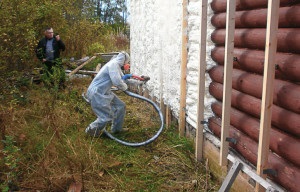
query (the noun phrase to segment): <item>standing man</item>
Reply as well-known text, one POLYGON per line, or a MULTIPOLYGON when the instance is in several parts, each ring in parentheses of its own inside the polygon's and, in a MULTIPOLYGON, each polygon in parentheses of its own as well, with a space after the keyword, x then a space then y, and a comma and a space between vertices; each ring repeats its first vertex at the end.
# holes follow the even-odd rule
POLYGON ((65 45, 58 34, 54 36, 53 28, 49 27, 44 30, 45 37, 40 40, 35 51, 36 51, 36 55, 38 59, 42 62, 45 72, 46 77, 51 81, 49 82, 53 83, 58 81, 59 85, 65 81, 65 74, 64 70, 62 66, 62 61, 60 57, 60 51, 64 51, 65 49, 65 45))

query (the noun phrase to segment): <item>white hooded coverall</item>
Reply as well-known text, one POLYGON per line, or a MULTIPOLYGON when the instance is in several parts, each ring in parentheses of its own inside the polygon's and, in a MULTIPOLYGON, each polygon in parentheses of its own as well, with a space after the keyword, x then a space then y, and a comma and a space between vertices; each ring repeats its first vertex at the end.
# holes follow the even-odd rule
POLYGON ((126 83, 122 79, 123 73, 121 68, 124 64, 129 62, 129 55, 124 52, 120 53, 113 59, 103 66, 99 72, 93 80, 88 88, 86 96, 89 101, 94 112, 97 116, 97 119, 88 126, 85 131, 86 133, 96 137, 100 135, 100 131, 105 128, 106 124, 110 121, 112 121, 112 125, 111 130, 113 133, 121 131, 124 120, 125 112, 125 103, 118 98, 111 90, 111 86, 116 86, 120 90, 124 91, 128 88, 126 83))

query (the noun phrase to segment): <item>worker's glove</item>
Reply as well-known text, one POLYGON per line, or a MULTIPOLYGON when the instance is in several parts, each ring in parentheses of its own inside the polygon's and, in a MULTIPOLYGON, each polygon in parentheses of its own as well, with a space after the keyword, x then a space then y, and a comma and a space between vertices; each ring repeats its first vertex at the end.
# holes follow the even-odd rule
POLYGON ((126 80, 131 78, 132 76, 132 74, 124 74, 126 75, 122 76, 122 80, 126 80))

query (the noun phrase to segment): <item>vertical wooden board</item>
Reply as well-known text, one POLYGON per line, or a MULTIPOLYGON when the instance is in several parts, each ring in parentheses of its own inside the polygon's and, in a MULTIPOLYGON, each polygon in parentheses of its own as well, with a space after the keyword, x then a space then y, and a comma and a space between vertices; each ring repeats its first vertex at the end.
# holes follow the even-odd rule
POLYGON ((188 55, 187 46, 188 41, 187 28, 188 23, 187 18, 188 15, 187 10, 188 0, 182 0, 182 44, 181 63, 181 72, 180 91, 180 102, 179 121, 179 132, 180 136, 184 136, 185 131, 186 117, 185 119, 186 113, 186 79, 187 73, 186 75, 187 69, 187 53, 188 55))
POLYGON ((195 154, 197 161, 201 161, 202 160, 203 152, 203 130, 204 128, 202 123, 200 122, 204 120, 204 108, 205 86, 205 82, 206 60, 206 48, 207 26, 207 0, 202 0, 201 3, 201 7, 200 14, 201 18, 200 27, 200 47, 199 45, 200 51, 200 57, 199 55, 200 60, 198 72, 199 73, 198 78, 198 92, 197 99, 198 97, 197 106, 197 119, 196 138, 196 145, 195 154))
MULTIPOLYGON (((272 115, 273 93, 274 86, 275 68, 275 56, 277 48, 278 17, 279 6, 280 0, 269 0, 268 9, 267 21, 266 42, 265 56, 264 69, 263 88, 262 97, 261 111, 260 130, 258 151, 257 168, 257 174, 266 179, 266 175, 262 174, 264 169, 268 168, 268 164, 269 144, 270 139, 271 119, 272 115)), ((263 191, 265 190, 262 186, 258 185, 256 187, 256 191, 263 191)))
POLYGON ((224 75, 224 85, 223 96, 222 119, 222 125, 221 140, 220 161, 220 165, 222 166, 226 166, 227 164, 227 157, 229 148, 229 144, 226 140, 229 134, 230 118, 231 103, 232 81, 233 58, 234 41, 235 19, 235 14, 236 0, 227 1, 226 26, 226 33, 225 56, 225 61, 224 66, 225 64, 224 75))
POLYGON ((163 101, 161 97, 160 104, 159 102, 160 106, 160 109, 162 113, 164 120, 166 119, 166 106, 163 101))
POLYGON ((172 118, 171 120, 172 116, 171 118, 171 111, 170 106, 167 105, 166 108, 166 115, 165 122, 166 120, 165 124, 166 122, 166 128, 169 128, 171 125, 172 118))

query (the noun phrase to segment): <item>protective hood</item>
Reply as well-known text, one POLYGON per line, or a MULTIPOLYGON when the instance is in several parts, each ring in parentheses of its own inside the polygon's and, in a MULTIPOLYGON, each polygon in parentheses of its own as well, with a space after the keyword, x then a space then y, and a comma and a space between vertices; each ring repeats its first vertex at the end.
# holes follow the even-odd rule
POLYGON ((129 55, 127 54, 129 53, 123 52, 122 52, 118 54, 116 58, 115 58, 120 67, 121 67, 125 66, 123 65, 129 63, 130 59, 129 55))

